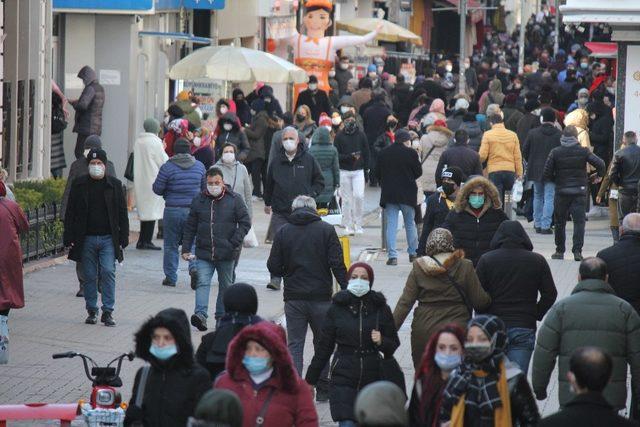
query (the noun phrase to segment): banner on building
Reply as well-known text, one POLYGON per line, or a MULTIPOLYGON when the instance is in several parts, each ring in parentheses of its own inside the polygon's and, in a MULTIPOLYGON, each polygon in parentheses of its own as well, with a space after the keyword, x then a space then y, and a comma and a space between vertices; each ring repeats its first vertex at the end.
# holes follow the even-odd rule
POLYGON ((199 100, 199 106, 201 111, 210 115, 215 115, 215 107, 218 100, 225 97, 225 84, 221 81, 210 80, 185 80, 177 82, 177 91, 179 92, 183 90, 191 91, 199 100))
POLYGON ((630 130, 638 132, 640 129, 636 128, 640 122, 640 46, 636 45, 628 45, 627 48, 625 87, 624 123, 625 131, 630 130))

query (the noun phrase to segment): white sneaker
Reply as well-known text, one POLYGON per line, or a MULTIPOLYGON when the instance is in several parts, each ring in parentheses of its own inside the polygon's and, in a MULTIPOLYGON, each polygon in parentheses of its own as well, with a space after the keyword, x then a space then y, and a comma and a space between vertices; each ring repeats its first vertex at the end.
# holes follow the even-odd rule
POLYGON ((354 230, 350 227, 346 226, 348 227, 345 227, 345 235, 352 235, 354 234, 354 230))
POLYGON ((355 234, 358 235, 362 235, 364 232, 363 228, 360 226, 355 226, 355 234))

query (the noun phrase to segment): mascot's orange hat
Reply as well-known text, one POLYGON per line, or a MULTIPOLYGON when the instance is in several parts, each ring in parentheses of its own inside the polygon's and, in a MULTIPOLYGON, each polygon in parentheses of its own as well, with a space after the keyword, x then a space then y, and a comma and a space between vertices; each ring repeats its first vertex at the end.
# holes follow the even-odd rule
POLYGON ((333 7, 333 1, 331 0, 307 0, 305 3, 305 7, 308 8, 320 8, 325 9, 329 11, 332 11, 333 7))

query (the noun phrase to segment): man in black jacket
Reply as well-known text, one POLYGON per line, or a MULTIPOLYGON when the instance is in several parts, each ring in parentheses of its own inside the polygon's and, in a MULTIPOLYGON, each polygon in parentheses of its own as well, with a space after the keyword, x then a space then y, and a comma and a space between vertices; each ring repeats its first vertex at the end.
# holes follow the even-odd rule
POLYGON ((331 107, 327 93, 325 91, 318 88, 318 78, 314 75, 309 76, 308 88, 299 93, 294 111, 297 111, 301 105, 307 105, 311 111, 312 118, 317 123, 322 112, 331 115, 331 107))
POLYGON ((521 369, 526 375, 534 348, 536 328, 536 321, 540 321, 556 300, 557 290, 548 263, 542 255, 533 252, 533 245, 522 225, 517 221, 504 221, 500 225, 491 242, 491 250, 481 257, 475 270, 484 289, 491 297, 491 304, 485 312, 500 317, 505 323, 509 340, 506 353, 510 360, 518 364, 521 369))
POLYGON ((552 259, 564 259, 566 237, 565 230, 569 212, 571 215, 574 227, 572 252, 576 261, 582 261, 582 249, 584 241, 585 223, 585 213, 586 195, 588 190, 587 163, 597 169, 597 175, 601 177, 605 174, 605 162, 587 149, 580 145, 577 137, 578 133, 575 126, 569 125, 562 131, 561 146, 556 148, 551 151, 544 167, 543 180, 555 183, 555 191, 554 212, 556 252, 552 255, 552 259))
POLYGON ((613 362, 611 356, 600 348, 594 347, 582 347, 574 351, 569 361, 569 367, 568 378, 576 396, 571 400, 558 412, 539 421, 538 427, 598 426, 617 427, 638 426, 636 422, 624 418, 618 415, 615 410, 607 401, 602 394, 611 377, 613 369, 613 362))
MULTIPOLYGON (((284 290, 285 312, 289 349, 298 373, 302 375, 304 344, 308 325, 312 328, 314 348, 319 344, 324 319, 330 306, 333 289, 333 275, 342 289, 346 289, 347 278, 342 249, 334 227, 322 221, 317 213, 315 200, 308 196, 298 196, 292 203, 292 213, 289 218, 289 224, 284 225, 276 234, 267 263, 267 267, 272 275, 284 278, 284 290)), ((326 400, 328 366, 323 369, 322 377, 326 380, 320 384, 318 392, 323 394, 317 400, 326 400)))
POLYGON ((97 298, 99 279, 101 287, 102 311, 101 322, 108 326, 116 326, 112 314, 115 303, 115 261, 123 262, 123 249, 129 244, 129 224, 127 206, 121 182, 116 178, 106 174, 107 155, 105 151, 100 149, 91 149, 86 157, 89 163, 89 174, 75 178, 70 191, 68 206, 66 211, 63 241, 65 247, 70 247, 69 259, 82 262, 84 277, 84 295, 88 316, 84 322, 88 324, 96 324, 98 311, 97 298))
MULTIPOLYGON (((305 144, 300 144, 298 137, 298 131, 292 127, 286 127, 282 133, 282 148, 268 168, 264 193, 265 213, 271 216, 267 240, 272 241, 274 236, 282 226, 286 224, 291 213, 291 204, 296 196, 305 195, 316 198, 324 188, 324 180, 320 166, 313 156, 306 151, 305 144)), ((281 277, 272 276, 267 288, 274 290, 280 290, 281 277)))
POLYGON ((402 74, 398 74, 396 84, 392 91, 393 110, 397 113, 400 125, 401 126, 406 126, 407 124, 408 118, 412 108, 410 102, 412 89, 411 85, 405 82, 405 76, 402 74))
MULTIPOLYGON (((376 141, 388 131, 393 132, 398 123, 396 119, 390 120, 389 117, 393 114, 385 102, 384 90, 379 89, 374 92, 373 97, 365 111, 360 112, 363 122, 364 131, 366 135, 371 155, 371 169, 375 170, 377 163, 377 155, 378 151, 375 149, 376 141), (388 123, 394 122, 394 126, 389 128, 388 123)), ((377 185, 377 180, 375 174, 369 177, 371 186, 377 185)))
POLYGON ((215 317, 217 322, 225 313, 223 299, 226 288, 232 285, 234 266, 244 238, 251 226, 251 221, 245 204, 241 197, 224 184, 222 170, 213 166, 206 174, 207 188, 193 199, 188 217, 184 227, 182 243, 182 258, 187 261, 192 260, 195 256, 190 252, 195 240, 195 252, 197 276, 197 284, 195 296, 195 310, 190 320, 192 325, 201 331, 207 330, 208 304, 212 277, 217 270, 218 276, 219 290, 216 302, 215 317))
POLYGON ((381 184, 381 192, 380 205, 384 210, 383 214, 386 222, 385 238, 388 250, 388 256, 387 265, 397 265, 396 239, 398 216, 401 211, 405 225, 408 247, 409 261, 413 262, 416 257, 418 241, 417 230, 414 219, 417 202, 417 188, 416 179, 422 175, 422 169, 417 152, 409 146, 411 142, 411 136, 408 131, 401 129, 395 133, 395 142, 381 152, 375 172, 381 184))
POLYGON ((478 152, 469 147, 469 135, 465 130, 461 129, 455 132, 454 139, 454 144, 445 150, 440 157, 437 166, 435 174, 435 179, 438 186, 442 185, 442 173, 445 168, 456 167, 460 169, 466 177, 477 175, 482 176, 482 167, 478 152))
POLYGON ((637 137, 634 131, 627 131, 624 135, 624 141, 626 147, 616 152, 614 156, 613 164, 611 170, 611 180, 619 187, 618 208, 618 216, 621 221, 628 213, 636 211, 638 202, 638 186, 640 183, 640 148, 637 144, 637 137))
POLYGON ((543 234, 553 234, 551 228, 555 190, 555 186, 553 182, 543 180, 544 165, 552 149, 560 146, 561 131, 554 126, 556 118, 554 110, 550 108, 544 108, 541 112, 541 119, 542 125, 531 130, 528 134, 523 146, 523 156, 527 163, 526 181, 533 181, 534 196, 533 201, 533 213, 535 232, 543 234))

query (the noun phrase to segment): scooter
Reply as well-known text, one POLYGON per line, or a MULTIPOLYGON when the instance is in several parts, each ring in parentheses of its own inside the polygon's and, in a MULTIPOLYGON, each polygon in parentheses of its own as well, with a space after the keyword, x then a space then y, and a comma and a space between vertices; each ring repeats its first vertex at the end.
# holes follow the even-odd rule
POLYGON ((79 403, 79 408, 88 426, 93 427, 122 427, 124 423, 126 404, 122 402, 121 394, 116 389, 122 386, 122 381, 119 376, 121 369, 122 363, 125 358, 132 362, 135 356, 133 352, 122 354, 108 363, 106 367, 100 367, 90 356, 71 351, 70 352, 54 354, 53 359, 81 357, 83 362, 86 377, 92 382, 92 389, 89 404, 82 400, 79 403), (117 362, 116 367, 111 366, 117 362), (91 370, 88 369, 91 363, 91 370))

